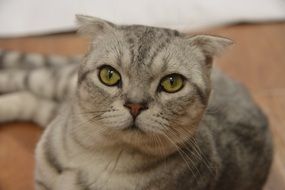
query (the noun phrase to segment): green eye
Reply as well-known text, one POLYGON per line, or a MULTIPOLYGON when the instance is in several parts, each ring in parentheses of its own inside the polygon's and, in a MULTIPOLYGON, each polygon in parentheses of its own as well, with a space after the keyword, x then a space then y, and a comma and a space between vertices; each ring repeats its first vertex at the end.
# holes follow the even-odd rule
POLYGON ((182 89, 182 88, 184 84, 184 80, 183 76, 182 76, 178 74, 171 74, 166 76, 161 80, 160 85, 162 89, 163 90, 169 93, 174 93, 182 89))
POLYGON ((103 66, 99 71, 99 78, 102 83, 108 86, 114 86, 118 84, 121 79, 121 75, 120 77, 119 71, 118 73, 113 67, 109 66, 103 66))

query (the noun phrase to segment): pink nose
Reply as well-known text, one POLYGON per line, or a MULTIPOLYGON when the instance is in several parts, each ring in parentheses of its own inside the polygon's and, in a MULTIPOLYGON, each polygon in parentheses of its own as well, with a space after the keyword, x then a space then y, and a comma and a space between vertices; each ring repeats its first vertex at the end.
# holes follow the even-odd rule
POLYGON ((124 106, 128 108, 129 109, 131 114, 133 117, 134 118, 136 118, 139 113, 143 110, 147 109, 148 108, 145 103, 133 103, 127 102, 124 106))

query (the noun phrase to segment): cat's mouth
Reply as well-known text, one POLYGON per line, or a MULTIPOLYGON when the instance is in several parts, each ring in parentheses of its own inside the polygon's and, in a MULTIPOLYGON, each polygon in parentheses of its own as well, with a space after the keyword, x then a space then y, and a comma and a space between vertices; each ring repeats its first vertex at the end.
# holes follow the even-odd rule
POLYGON ((139 126, 134 123, 123 129, 125 131, 132 131, 137 132, 144 133, 144 132, 139 126))

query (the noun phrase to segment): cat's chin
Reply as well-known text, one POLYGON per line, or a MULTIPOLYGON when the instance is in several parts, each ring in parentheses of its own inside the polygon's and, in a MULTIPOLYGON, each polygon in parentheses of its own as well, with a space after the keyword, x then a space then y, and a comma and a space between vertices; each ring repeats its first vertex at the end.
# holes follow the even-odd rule
POLYGON ((122 132, 116 136, 120 139, 118 139, 118 144, 124 144, 124 148, 130 148, 130 150, 135 150, 145 155, 159 157, 164 157, 171 154, 176 151, 177 151, 175 146, 165 138, 162 135, 158 140, 156 136, 153 132, 144 131, 142 128, 132 126, 121 131, 122 132))
POLYGON ((165 157, 177 151, 176 147, 171 144, 167 140, 162 138, 158 141, 153 139, 155 138, 153 137, 143 133, 137 132, 132 131, 132 132, 125 136, 124 140, 123 138, 124 143, 126 143, 126 147, 130 147, 131 149, 136 150, 142 154, 150 156, 161 157, 165 157))

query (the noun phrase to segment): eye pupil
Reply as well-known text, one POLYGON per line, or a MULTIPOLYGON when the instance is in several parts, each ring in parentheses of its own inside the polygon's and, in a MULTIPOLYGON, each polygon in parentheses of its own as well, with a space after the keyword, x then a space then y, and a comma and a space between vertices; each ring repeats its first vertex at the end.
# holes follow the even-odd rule
POLYGON ((175 82, 175 78, 174 77, 170 77, 169 80, 169 81, 171 85, 172 86, 173 86, 175 82))
POLYGON ((108 78, 111 79, 113 75, 113 70, 108 70, 108 78))

